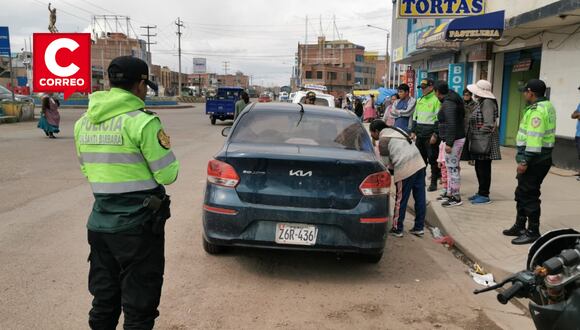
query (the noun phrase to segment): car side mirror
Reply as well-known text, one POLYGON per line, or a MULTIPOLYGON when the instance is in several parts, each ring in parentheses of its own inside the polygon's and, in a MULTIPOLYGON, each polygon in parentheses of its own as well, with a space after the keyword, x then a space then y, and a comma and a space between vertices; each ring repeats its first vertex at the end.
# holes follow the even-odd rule
POLYGON ((231 128, 233 127, 225 127, 222 131, 221 133, 223 135, 221 136, 228 137, 231 131, 231 128))

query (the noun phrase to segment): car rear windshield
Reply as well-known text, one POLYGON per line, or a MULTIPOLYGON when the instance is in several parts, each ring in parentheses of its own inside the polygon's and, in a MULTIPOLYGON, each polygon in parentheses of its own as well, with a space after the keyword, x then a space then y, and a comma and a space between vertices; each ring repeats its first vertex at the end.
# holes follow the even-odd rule
MULTIPOLYGON (((315 100, 315 105, 318 105, 328 107, 330 106, 329 102, 327 99, 319 98, 317 97, 315 100)), ((306 96, 302 97, 299 103, 305 104, 306 102, 306 96)))
POLYGON ((314 146, 362 151, 373 151, 372 144, 369 137, 361 123, 354 118, 340 118, 306 113, 302 115, 298 110, 294 113, 277 113, 274 108, 271 112, 250 112, 241 117, 231 136, 231 142, 240 143, 273 144, 282 144, 314 146))

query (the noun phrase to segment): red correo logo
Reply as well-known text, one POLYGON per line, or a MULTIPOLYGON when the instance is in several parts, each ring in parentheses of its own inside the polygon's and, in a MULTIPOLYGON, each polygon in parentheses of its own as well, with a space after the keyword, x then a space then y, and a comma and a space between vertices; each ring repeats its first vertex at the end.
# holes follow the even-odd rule
POLYGON ((91 66, 91 37, 89 33, 33 33, 33 87, 36 92, 63 92, 65 99, 75 92, 82 92, 91 93, 91 88, 92 71, 91 66))

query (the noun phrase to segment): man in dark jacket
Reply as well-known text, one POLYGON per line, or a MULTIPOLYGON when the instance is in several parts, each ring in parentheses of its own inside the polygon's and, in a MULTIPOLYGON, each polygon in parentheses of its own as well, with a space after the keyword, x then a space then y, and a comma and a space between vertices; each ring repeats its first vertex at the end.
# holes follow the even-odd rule
POLYGON ((458 206, 462 204, 460 193, 460 162, 461 154, 465 140, 465 135, 464 118, 465 114, 464 103, 461 97, 454 91, 449 89, 447 82, 443 81, 437 81, 434 86, 434 90, 436 95, 441 102, 441 106, 437 116, 439 125, 439 133, 440 137, 445 143, 445 163, 448 174, 447 200, 443 201, 442 206, 447 207, 458 206))

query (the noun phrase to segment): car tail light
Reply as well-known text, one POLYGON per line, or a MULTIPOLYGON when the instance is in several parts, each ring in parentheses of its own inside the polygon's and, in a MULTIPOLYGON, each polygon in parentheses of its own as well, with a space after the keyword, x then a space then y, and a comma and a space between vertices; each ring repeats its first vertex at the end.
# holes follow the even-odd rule
POLYGON ((387 217, 382 217, 378 218, 362 218, 360 219, 360 223, 367 224, 373 224, 384 223, 388 222, 389 218, 387 217))
POLYGON ((237 173, 234 168, 230 165, 224 162, 220 161, 214 159, 209 161, 207 171, 208 181, 213 184, 226 187, 235 188, 239 183, 240 179, 237 173))
POLYGON ((236 215, 239 213, 235 210, 227 209, 209 206, 210 205, 204 205, 204 210, 209 212, 224 215, 236 215))
POLYGON ((363 195, 367 196, 371 196, 388 194, 391 182, 390 174, 386 171, 369 175, 363 182, 359 188, 363 195))

